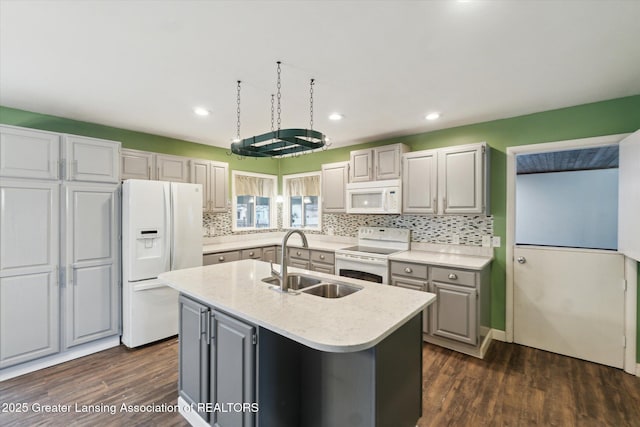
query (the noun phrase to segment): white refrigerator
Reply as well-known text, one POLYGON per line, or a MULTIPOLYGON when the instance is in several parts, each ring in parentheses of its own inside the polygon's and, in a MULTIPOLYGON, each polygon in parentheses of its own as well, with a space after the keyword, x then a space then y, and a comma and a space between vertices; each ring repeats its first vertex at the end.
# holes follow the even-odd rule
POLYGON ((163 272, 202 265, 202 184, 194 184, 130 179, 123 182, 122 208, 123 322, 122 342, 128 347, 135 347, 178 334, 178 293, 156 277, 163 272))

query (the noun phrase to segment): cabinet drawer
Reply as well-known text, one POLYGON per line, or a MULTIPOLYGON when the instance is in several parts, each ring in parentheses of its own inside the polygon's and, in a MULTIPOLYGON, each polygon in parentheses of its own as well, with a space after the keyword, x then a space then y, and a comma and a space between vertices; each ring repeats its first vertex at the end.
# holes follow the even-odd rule
POLYGON ((310 270, 329 274, 335 274, 335 270, 333 265, 317 263, 313 263, 312 262, 310 270))
POLYGON ((432 267, 431 276, 432 274, 432 280, 442 282, 462 285, 476 287, 476 278, 477 276, 475 272, 455 269, 451 269, 438 267, 432 267))
POLYGON ((232 251, 230 252, 226 252, 210 254, 204 255, 203 260, 203 265, 209 265, 240 260, 240 251, 232 251))
POLYGON ((288 254, 290 258, 294 258, 306 260, 309 260, 310 255, 310 251, 308 249, 294 248, 288 248, 288 254))
POLYGON ((244 259, 261 259, 262 255, 262 248, 255 248, 251 249, 246 249, 241 251, 241 258, 244 259))
POLYGON ((330 252, 316 251, 311 251, 311 253, 310 257, 311 261, 328 264, 334 264, 335 260, 334 253, 330 252))
POLYGON ((391 263, 391 274, 415 278, 427 279, 428 275, 427 270, 427 266, 425 265, 409 263, 393 261, 391 263))
POLYGON ((391 281, 392 281, 392 285, 404 288, 421 291, 427 291, 427 284, 426 280, 414 279, 404 277, 392 276, 391 281))

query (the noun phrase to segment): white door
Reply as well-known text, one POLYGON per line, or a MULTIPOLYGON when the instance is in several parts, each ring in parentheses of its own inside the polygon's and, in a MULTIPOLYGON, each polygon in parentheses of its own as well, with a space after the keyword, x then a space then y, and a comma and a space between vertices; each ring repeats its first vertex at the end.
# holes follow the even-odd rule
POLYGON ((64 137, 65 143, 65 147, 67 167, 66 179, 72 181, 82 181, 116 183, 120 181, 120 142, 70 135, 64 137))
POLYGON ((52 182, 0 179, 0 368, 12 365, 55 353, 59 350, 59 295, 58 276, 59 254, 59 184, 52 182))
POLYGON ((60 140, 59 135, 52 133, 6 126, 0 126, 0 176, 10 177, 44 179, 57 180, 59 172, 60 140))
POLYGON ((200 266, 202 265, 202 241, 203 237, 202 228, 202 188, 201 184, 179 183, 171 183, 171 252, 171 270, 200 266))
POLYGON ((120 280, 119 261, 119 186, 110 184, 65 183, 63 187, 65 196, 65 222, 64 259, 62 264, 65 269, 64 301, 65 305, 65 346, 70 347, 119 333, 119 284, 120 280))
POLYGON ((593 250, 540 247, 515 246, 514 254, 514 341, 520 344, 615 367, 622 368, 624 357, 624 257, 619 253, 593 250))

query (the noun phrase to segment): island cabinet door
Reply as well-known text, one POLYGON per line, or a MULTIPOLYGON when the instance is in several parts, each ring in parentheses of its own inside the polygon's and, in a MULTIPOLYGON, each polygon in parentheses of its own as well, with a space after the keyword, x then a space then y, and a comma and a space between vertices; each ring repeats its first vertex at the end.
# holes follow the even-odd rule
MULTIPOLYGON (((207 306, 180 295, 179 304, 180 327, 179 332, 179 394, 186 402, 194 407, 199 404, 208 402, 209 380, 209 351, 208 334, 206 334, 207 318, 209 311, 207 306)), ((206 411, 197 411, 204 420, 209 419, 206 411)))
POLYGON ((255 402, 256 378, 255 380, 256 328, 214 309, 211 313, 212 338, 211 342, 210 389, 210 402, 214 405, 210 420, 211 425, 217 427, 247 427, 255 425, 255 414, 249 410, 244 411, 228 407, 229 404, 250 404, 255 402))

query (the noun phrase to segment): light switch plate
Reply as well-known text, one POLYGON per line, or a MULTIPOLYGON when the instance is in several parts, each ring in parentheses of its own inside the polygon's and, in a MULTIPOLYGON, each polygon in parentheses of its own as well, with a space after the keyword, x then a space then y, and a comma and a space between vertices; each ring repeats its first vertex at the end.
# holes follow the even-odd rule
POLYGON ((460 236, 457 234, 453 234, 452 237, 452 244, 460 244, 460 236))
POLYGON ((494 236, 492 239, 492 246, 495 247, 500 247, 501 245, 501 240, 500 236, 494 236))
POLYGON ((490 247, 491 245, 491 236, 482 236, 482 246, 485 247, 490 247))

